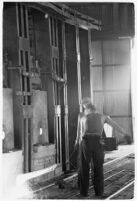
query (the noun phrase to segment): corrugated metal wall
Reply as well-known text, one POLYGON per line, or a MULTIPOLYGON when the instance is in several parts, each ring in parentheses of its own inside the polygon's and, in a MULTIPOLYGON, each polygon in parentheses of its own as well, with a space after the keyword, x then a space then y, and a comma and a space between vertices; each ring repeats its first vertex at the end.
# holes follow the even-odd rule
MULTIPOLYGON (((111 40, 97 41, 92 42, 93 56, 93 84, 94 98, 94 102, 98 109, 102 112, 109 115, 121 126, 127 131, 125 132, 132 134, 132 122, 131 99, 131 88, 130 84, 131 72, 130 49, 130 39, 119 39, 115 40, 111 40)), ((118 134, 115 130, 113 134, 118 134)))
POLYGON ((93 85, 93 100, 95 104, 100 112, 103 112, 103 92, 102 75, 102 56, 101 45, 101 41, 95 41, 97 42, 92 42, 92 46, 93 62, 93 69, 92 73, 93 71, 93 77, 92 75, 93 79, 92 81, 93 85))

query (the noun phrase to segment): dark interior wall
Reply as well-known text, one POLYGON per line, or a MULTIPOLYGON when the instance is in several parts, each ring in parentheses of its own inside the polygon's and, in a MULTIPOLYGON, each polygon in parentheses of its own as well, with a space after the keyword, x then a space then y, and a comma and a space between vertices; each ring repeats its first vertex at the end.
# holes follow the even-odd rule
POLYGON ((50 76, 46 73, 50 71, 51 73, 51 65, 50 48, 49 30, 49 26, 48 19, 45 19, 44 14, 34 9, 32 13, 34 22, 35 41, 35 47, 36 53, 35 58, 36 56, 35 60, 37 60, 39 64, 39 66, 41 70, 41 76, 42 86, 42 90, 47 90, 47 76, 50 76))
MULTIPOLYGON (((18 35, 17 28, 16 9, 16 4, 14 3, 4 3, 3 14, 3 45, 4 53, 5 55, 5 51, 8 55, 8 60, 10 61, 7 65, 7 67, 17 67, 19 66, 18 55, 18 35)), ((16 93, 16 92, 21 90, 19 74, 19 71, 17 70, 8 70, 7 75, 8 73, 8 87, 13 89, 13 108, 14 128, 14 132, 15 148, 19 148, 20 150, 22 143, 22 120, 21 97, 17 96, 16 93)))
POLYGON ((13 67, 18 65, 18 53, 17 49, 18 45, 17 34, 17 27, 16 10, 16 3, 4 3, 3 12, 3 50, 8 53, 8 57, 10 61, 11 59, 13 67))
POLYGON ((32 100, 33 116, 33 121, 32 119, 33 126, 32 130, 33 134, 33 144, 40 144, 38 143, 45 145, 43 144, 48 144, 49 142, 48 124, 47 115, 47 92, 45 91, 35 90, 35 93, 34 91, 32 100), (40 129, 43 129, 41 130, 42 132, 40 136, 40 129))
POLYGON ((45 14, 35 10, 35 13, 33 10, 34 22, 35 31, 36 49, 36 60, 38 60, 41 71, 41 75, 42 89, 43 91, 47 91, 47 97, 48 115, 48 119, 49 137, 49 141, 50 143, 54 143, 54 112, 53 93, 53 82, 52 78, 51 59, 51 53, 49 29, 49 19, 45 19, 44 15, 45 14))
POLYGON ((89 57, 88 36, 88 31, 84 30, 85 29, 80 29, 79 37, 80 43, 80 49, 81 65, 81 86, 82 94, 82 98, 85 97, 90 97, 90 72, 89 57))
MULTIPOLYGON (((67 80, 68 98, 68 122, 69 142, 69 146, 70 156, 74 148, 74 142, 76 137, 77 127, 77 119, 79 110, 78 97, 78 89, 77 70, 77 64, 76 45, 76 36, 75 27, 70 25, 66 24, 66 51, 67 59, 66 57, 67 73, 67 80)), ((76 164, 76 156, 73 155, 70 159, 73 164, 76 164)))

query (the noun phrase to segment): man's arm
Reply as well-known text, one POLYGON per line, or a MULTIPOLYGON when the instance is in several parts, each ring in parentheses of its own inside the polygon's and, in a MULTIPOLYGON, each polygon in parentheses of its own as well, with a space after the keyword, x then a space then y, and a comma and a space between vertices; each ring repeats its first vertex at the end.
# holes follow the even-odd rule
POLYGON ((77 128, 77 134, 75 142, 75 146, 78 145, 80 136, 80 114, 78 115, 77 128))
POLYGON ((131 136, 127 134, 125 130, 122 128, 113 120, 108 116, 105 117, 105 122, 109 124, 111 126, 116 129, 121 133, 122 137, 124 137, 124 138, 127 143, 127 144, 131 144, 132 142, 131 136))
POLYGON ((126 133, 127 134, 125 130, 122 128, 113 120, 108 116, 105 117, 105 122, 107 123, 115 129, 117 129, 117 131, 119 131, 122 135, 123 137, 126 133), (124 134, 124 135, 123 136, 123 134, 124 134))

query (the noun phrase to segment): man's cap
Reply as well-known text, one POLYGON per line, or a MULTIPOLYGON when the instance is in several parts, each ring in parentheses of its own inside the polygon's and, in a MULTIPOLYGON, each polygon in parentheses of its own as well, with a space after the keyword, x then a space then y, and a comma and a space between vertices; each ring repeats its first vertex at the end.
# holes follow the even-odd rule
POLYGON ((83 107, 86 107, 88 109, 96 110, 96 109, 95 105, 94 105, 89 97, 85 97, 84 99, 83 97, 82 103, 83 107))
POLYGON ((82 105, 85 106, 90 103, 91 103, 91 99, 88 97, 86 97, 82 99, 82 105))

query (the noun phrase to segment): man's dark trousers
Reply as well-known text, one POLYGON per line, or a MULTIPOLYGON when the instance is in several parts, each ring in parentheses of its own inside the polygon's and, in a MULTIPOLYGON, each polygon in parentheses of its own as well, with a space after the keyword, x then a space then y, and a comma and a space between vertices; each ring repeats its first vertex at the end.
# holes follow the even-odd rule
POLYGON ((79 152, 79 161, 78 176, 79 180, 80 194, 85 196, 88 194, 89 184, 89 176, 90 162, 92 157, 93 165, 93 175, 94 173, 93 179, 93 183, 96 197, 97 196, 101 196, 103 195, 104 187, 104 181, 103 168, 104 156, 104 152, 102 144, 100 142, 100 138, 99 136, 95 136, 90 135, 83 137, 83 139, 81 142, 79 152))

